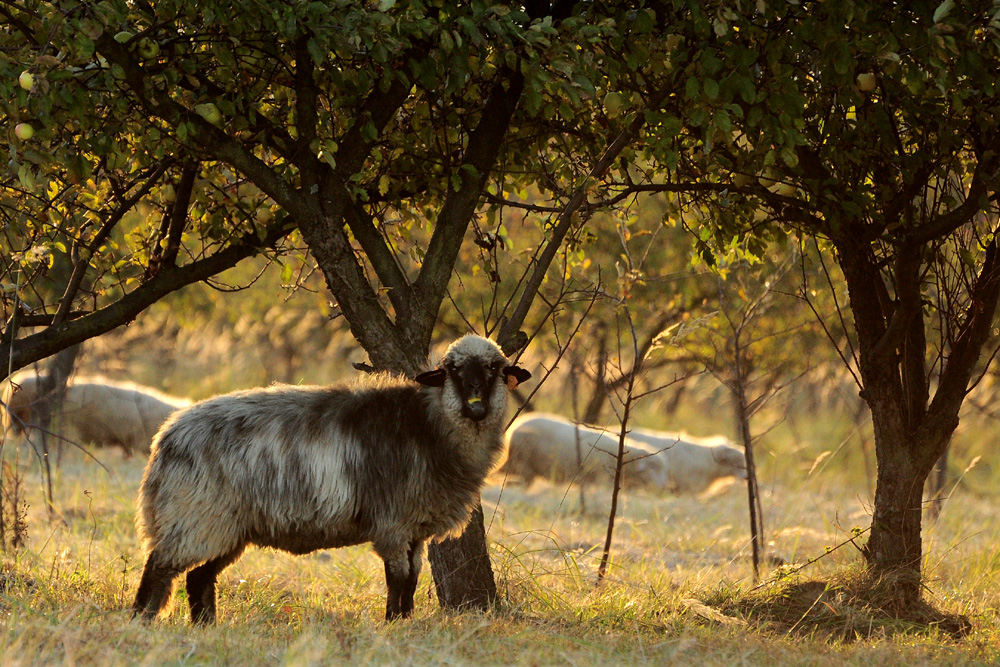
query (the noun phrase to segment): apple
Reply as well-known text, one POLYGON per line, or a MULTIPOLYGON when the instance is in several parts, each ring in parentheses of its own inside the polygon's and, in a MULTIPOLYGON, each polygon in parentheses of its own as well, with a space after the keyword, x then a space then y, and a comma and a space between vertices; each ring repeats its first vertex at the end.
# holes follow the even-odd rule
POLYGON ((795 196, 796 192, 796 188, 793 184, 785 182, 780 182, 775 190, 776 194, 786 197, 791 197, 795 196))
POLYGON ((273 220, 274 216, 272 210, 268 207, 262 207, 256 211, 256 221, 260 224, 265 225, 269 223, 273 220))
POLYGON ((144 37, 139 40, 137 52, 140 57, 144 59, 153 59, 159 54, 160 50, 159 44, 157 42, 146 37, 144 37))
POLYGON ((612 118, 617 116, 622 106, 622 96, 616 92, 608 92, 603 99, 603 103, 606 114, 612 118))
POLYGON ((776 184, 777 180, 776 172, 768 166, 758 178, 758 183, 765 188, 771 188, 776 184))
POLYGON ((868 92, 874 90, 876 83, 876 79, 873 73, 867 72, 857 75, 856 81, 859 88, 862 92, 868 92))
POLYGON ((195 110, 197 114, 213 125, 220 126, 222 119, 222 114, 218 107, 213 103, 204 103, 196 105, 195 110))
POLYGON ((34 128, 28 123, 22 123, 15 125, 15 134, 17 138, 23 141, 28 141, 34 136, 35 132, 34 128))
POLYGON ((114 35, 114 40, 121 44, 125 44, 134 37, 133 33, 129 31, 120 31, 114 35))
POLYGON ((166 184, 160 188, 160 197, 162 202, 166 203, 170 203, 174 202, 176 198, 176 194, 174 188, 171 184, 166 184))
POLYGON ((30 71, 24 70, 20 75, 18 79, 18 83, 22 89, 30 91, 34 87, 35 83, 35 79, 30 71))

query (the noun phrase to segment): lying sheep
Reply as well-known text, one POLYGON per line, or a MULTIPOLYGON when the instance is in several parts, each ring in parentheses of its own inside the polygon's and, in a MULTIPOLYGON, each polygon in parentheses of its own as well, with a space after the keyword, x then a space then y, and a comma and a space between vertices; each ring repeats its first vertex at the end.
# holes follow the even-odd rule
MULTIPOLYGON (((96 377, 75 377, 67 384, 61 410, 60 422, 63 436, 68 439, 98 446, 119 446, 128 457, 136 451, 147 456, 154 435, 173 412, 191 403, 185 400, 169 396, 150 388, 132 384, 120 383, 96 377)), ((32 419, 41 401, 47 398, 40 394, 43 377, 30 373, 15 375, 4 390, 3 401, 6 407, 3 426, 16 434, 28 432, 34 424, 32 419)))
POLYGON ((302 554, 316 550, 371 542, 384 563, 388 590, 385 619, 410 616, 426 541, 462 533, 485 477, 502 456, 507 390, 528 379, 531 373, 510 364, 495 342, 476 336, 465 336, 449 346, 439 367, 409 380, 384 374, 367 377, 351 388, 278 386, 238 392, 200 402, 170 419, 156 436, 139 493, 137 528, 148 555, 132 611, 153 620, 170 599, 174 579, 185 571, 192 622, 213 624, 216 616, 215 585, 218 574, 252 544, 302 554))
POLYGON ((746 461, 744 451, 723 436, 716 436, 700 438, 682 433, 665 432, 633 427, 628 434, 632 440, 665 461, 667 477, 666 489, 677 494, 695 494, 707 490, 715 480, 733 476, 742 480, 747 479, 746 461))
MULTIPOLYGON (((577 425, 560 416, 546 413, 533 412, 520 415, 508 429, 506 435, 508 457, 499 472, 522 478, 526 482, 538 477, 560 482, 612 478, 619 445, 619 436, 616 430, 577 425)), ((626 436, 625 447, 625 481, 660 488, 666 485, 668 477, 664 458, 651 456, 650 449, 626 436)))
POLYGON ((25 433, 30 426, 33 411, 37 409, 44 397, 40 395, 42 391, 40 386, 42 378, 33 371, 21 371, 16 373, 3 383, 3 388, 0 394, 0 403, 2 403, 2 426, 5 434, 21 435, 25 433))
MULTIPOLYGON (((618 433, 613 429, 604 430, 586 426, 578 426, 558 415, 539 413, 528 413, 517 418, 507 431, 508 457, 500 471, 530 480, 536 477, 543 477, 557 481, 592 479, 604 469, 609 480, 618 448, 618 433), (577 450, 577 436, 580 443, 579 460, 577 450)), ((717 479, 730 476, 746 479, 744 452, 721 436, 700 439, 686 435, 631 428, 625 440, 625 480, 679 494, 694 494, 706 490, 717 479)))

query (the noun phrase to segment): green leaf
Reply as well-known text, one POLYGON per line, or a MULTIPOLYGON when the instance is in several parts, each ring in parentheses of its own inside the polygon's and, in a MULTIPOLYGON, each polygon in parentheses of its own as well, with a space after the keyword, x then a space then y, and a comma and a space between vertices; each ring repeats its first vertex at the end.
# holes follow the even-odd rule
POLYGON ((938 23, 945 18, 946 18, 955 6, 954 0, 944 0, 936 9, 933 15, 933 22, 938 23))
POLYGON ((719 83, 713 79, 706 79, 702 84, 706 97, 710 100, 716 100, 719 96, 719 83))

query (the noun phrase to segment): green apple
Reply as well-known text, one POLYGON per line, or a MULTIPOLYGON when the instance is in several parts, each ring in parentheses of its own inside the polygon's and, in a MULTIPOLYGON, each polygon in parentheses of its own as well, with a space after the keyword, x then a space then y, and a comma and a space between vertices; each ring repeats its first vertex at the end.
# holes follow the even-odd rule
POLYGON ((777 183, 777 175, 774 169, 768 166, 758 178, 758 183, 765 188, 771 188, 777 183))
POLYGON ((256 212, 256 221, 260 224, 265 225, 269 223, 273 220, 274 216, 273 211, 268 207, 261 207, 256 212))
POLYGON ((873 73, 867 72, 865 73, 857 74, 856 81, 859 88, 862 92, 868 92, 874 90, 876 83, 876 79, 873 73))
POLYGON ((780 182, 775 190, 776 194, 786 197, 791 197, 795 196, 796 192, 796 188, 793 184, 785 182, 780 182))
POLYGON ((616 92, 608 92, 603 99, 603 103, 604 109, 607 115, 612 118, 617 116, 622 106, 622 96, 616 92))
POLYGON ((159 44, 157 42, 146 37, 144 37, 139 40, 137 52, 140 57, 147 60, 155 58, 159 54, 160 50, 159 44))
POLYGON ((174 202, 176 198, 176 194, 174 188, 171 184, 166 184, 160 188, 160 197, 162 202, 166 203, 170 203, 174 202))
POLYGON ((34 87, 35 83, 35 79, 30 71, 24 70, 20 75, 18 79, 18 83, 22 89, 30 91, 34 87))
POLYGON ((35 132, 34 128, 28 123, 22 123, 15 125, 15 134, 17 138, 23 141, 28 141, 34 136, 35 132))
POLYGON ((124 44, 126 43, 134 37, 134 33, 127 31, 120 31, 114 35, 114 40, 119 43, 124 44))
POLYGON ((196 105, 195 110, 197 114, 213 125, 220 126, 222 119, 222 114, 218 107, 213 103, 204 103, 196 105))

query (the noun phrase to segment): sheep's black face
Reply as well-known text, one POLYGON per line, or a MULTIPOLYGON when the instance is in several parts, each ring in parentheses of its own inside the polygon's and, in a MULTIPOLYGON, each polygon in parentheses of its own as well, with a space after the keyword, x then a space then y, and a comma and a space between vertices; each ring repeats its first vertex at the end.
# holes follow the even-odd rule
POLYGON ((442 388, 441 397, 451 414, 479 423, 487 418, 491 410, 502 410, 506 397, 496 390, 507 391, 497 385, 500 381, 512 390, 531 377, 531 373, 515 365, 510 365, 497 344, 485 338, 468 334, 451 345, 438 368, 418 374, 413 380, 425 386, 442 388))
POLYGON ((462 412, 463 416, 478 423, 487 416, 492 393, 495 384, 504 364, 503 360, 490 364, 485 364, 477 360, 457 366, 450 366, 446 365, 445 370, 454 383, 462 404, 462 412))

